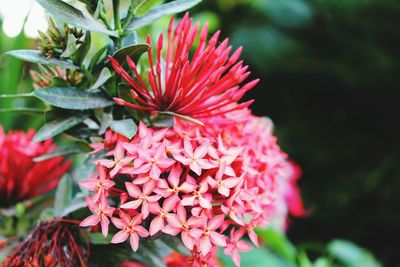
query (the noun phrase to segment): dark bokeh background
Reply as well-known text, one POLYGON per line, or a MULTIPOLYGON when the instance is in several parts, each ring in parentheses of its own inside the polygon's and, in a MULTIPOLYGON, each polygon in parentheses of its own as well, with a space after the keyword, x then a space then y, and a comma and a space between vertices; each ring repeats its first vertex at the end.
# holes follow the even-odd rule
POLYGON ((292 220, 288 235, 295 243, 312 242, 326 242, 334 238, 344 238, 352 240, 373 251, 385 266, 398 266, 400 262, 399 256, 400 226, 400 143, 399 139, 400 61, 400 1, 390 0, 257 0, 253 1, 239 0, 205 0, 195 12, 206 12, 207 16, 217 15, 224 36, 230 36, 234 45, 243 45, 245 49, 243 56, 256 77, 261 77, 263 82, 247 96, 256 100, 252 107, 257 115, 266 115, 273 119, 282 146, 302 167, 304 173, 300 185, 307 208, 312 212, 309 218, 292 220))

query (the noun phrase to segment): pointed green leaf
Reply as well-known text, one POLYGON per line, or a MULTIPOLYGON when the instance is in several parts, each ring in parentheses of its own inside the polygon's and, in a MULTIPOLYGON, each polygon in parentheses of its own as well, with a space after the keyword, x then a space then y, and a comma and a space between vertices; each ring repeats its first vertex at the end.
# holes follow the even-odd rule
POLYGON ((76 154, 82 152, 79 148, 73 147, 68 147, 66 148, 60 149, 54 152, 43 155, 39 157, 34 158, 33 161, 36 162, 44 161, 49 159, 61 156, 69 155, 72 154, 76 154))
POLYGON ((70 202, 64 209, 61 214, 62 218, 63 217, 70 214, 71 213, 83 208, 87 207, 87 206, 84 195, 81 193, 79 193, 74 196, 74 197, 70 202))
POLYGON ((33 92, 34 95, 45 102, 56 107, 65 109, 82 110, 100 108, 111 106, 114 102, 105 97, 101 92, 90 92, 83 89, 76 88, 72 87, 51 87, 39 89, 33 92))
POLYGON ((99 76, 96 82, 92 85, 91 89, 100 88, 104 83, 108 81, 108 79, 112 77, 112 75, 109 69, 107 68, 103 68, 99 75, 99 76))
POLYGON ((62 54, 61 53, 60 57, 67 58, 74 54, 77 50, 77 38, 72 34, 68 34, 67 44, 66 48, 62 54))
POLYGON ((72 6, 60 0, 36 0, 41 5, 47 10, 50 15, 63 22, 71 25, 85 30, 103 33, 109 35, 116 37, 118 36, 116 32, 109 30, 102 24, 96 21, 94 18, 83 13, 79 10, 72 6))
POLYGON ((44 109, 30 108, 20 107, 22 108, 14 108, 4 109, 0 109, 0 113, 5 112, 12 112, 29 115, 39 115, 39 116, 44 114, 45 112, 45 110, 44 109))
POLYGON ((54 206, 54 215, 57 216, 61 216, 61 215, 66 207, 68 206, 72 199, 72 189, 73 185, 72 182, 72 178, 68 175, 64 175, 59 184, 56 190, 54 206))
POLYGON ((177 0, 165 4, 159 5, 153 8, 145 15, 141 17, 135 18, 132 21, 127 27, 127 31, 132 31, 147 25, 164 16, 170 15, 184 11, 192 7, 201 2, 201 0, 177 0))
POLYGON ((76 70, 80 68, 76 66, 71 62, 66 60, 61 60, 53 58, 48 59, 41 54, 40 51, 34 50, 13 50, 6 53, 7 54, 20 59, 23 60, 34 63, 46 65, 53 65, 76 70))
POLYGON ((163 1, 161 0, 137 0, 132 2, 134 2, 133 9, 133 11, 132 11, 135 16, 141 16, 145 15, 148 11, 161 2, 163 1))
POLYGON ((109 244, 111 243, 112 235, 109 234, 107 237, 105 237, 101 234, 103 233, 95 232, 88 232, 87 235, 91 244, 102 245, 109 244))
POLYGON ((78 65, 82 65, 83 62, 90 49, 91 43, 91 34, 90 32, 86 32, 85 38, 83 42, 79 47, 74 55, 73 55, 72 59, 75 63, 76 61, 78 65))
POLYGON ((380 267, 382 266, 374 257, 370 252, 362 248, 361 248, 350 242, 345 240, 333 240, 328 246, 328 251, 332 256, 336 258, 347 266, 352 267, 380 267))
POLYGON ((115 120, 110 123, 110 128, 114 131, 130 139, 137 133, 137 126, 135 122, 131 119, 127 119, 123 120, 115 120))
POLYGON ((55 136, 77 125, 85 120, 87 116, 86 115, 78 114, 80 115, 75 115, 70 117, 64 118, 59 118, 52 121, 48 122, 41 127, 37 132, 33 140, 35 142, 39 142, 55 136))
POLYGON ((123 67, 127 66, 126 60, 126 56, 128 56, 135 62, 137 62, 142 54, 148 51, 149 47, 149 45, 144 43, 140 44, 137 44, 129 46, 122 48, 117 51, 112 55, 114 59, 116 59, 123 67))

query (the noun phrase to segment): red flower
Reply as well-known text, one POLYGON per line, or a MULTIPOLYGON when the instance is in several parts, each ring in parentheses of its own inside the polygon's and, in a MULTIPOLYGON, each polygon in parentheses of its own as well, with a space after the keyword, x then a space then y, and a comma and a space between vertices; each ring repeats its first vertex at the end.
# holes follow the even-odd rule
POLYGON ((55 151, 56 147, 50 139, 43 142, 37 143, 32 142, 35 133, 32 129, 26 133, 19 131, 14 131, 5 136, 2 126, 0 128, 0 206, 5 207, 15 203, 35 197, 46 193, 55 188, 63 174, 70 168, 71 164, 69 161, 65 161, 63 157, 57 157, 35 163, 34 158, 50 153, 55 151))
POLYGON ((119 98, 114 99, 116 103, 136 109, 148 111, 159 111, 176 115, 182 115, 194 118, 200 123, 210 117, 236 110, 249 106, 254 101, 250 101, 237 105, 232 105, 240 100, 244 94, 258 83, 258 79, 249 82, 240 87, 240 85, 250 74, 243 62, 238 60, 242 50, 241 46, 231 55, 232 46, 228 46, 228 38, 219 43, 219 31, 214 34, 207 43, 208 30, 207 23, 199 33, 199 24, 192 25, 192 20, 187 13, 174 30, 174 18, 170 21, 166 44, 165 56, 163 52, 164 38, 161 33, 156 44, 157 56, 153 58, 153 45, 150 36, 146 40, 150 47, 147 54, 150 68, 145 79, 143 74, 139 74, 136 64, 127 56, 127 62, 137 79, 135 80, 128 74, 114 58, 110 57, 113 68, 131 87, 131 94, 136 102, 131 103, 119 98), (193 56, 189 55, 196 39, 200 39, 193 56))

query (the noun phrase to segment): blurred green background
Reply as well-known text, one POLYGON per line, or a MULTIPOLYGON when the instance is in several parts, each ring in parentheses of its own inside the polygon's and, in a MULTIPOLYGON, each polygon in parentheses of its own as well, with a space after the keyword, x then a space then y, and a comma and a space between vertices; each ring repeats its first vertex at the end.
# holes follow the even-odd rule
MULTIPOLYGON (((310 217, 290 220, 288 235, 293 242, 311 247, 337 238, 348 239, 372 251, 385 266, 400 266, 399 252, 400 230, 400 140, 399 120, 400 80, 400 1, 396 0, 205 0, 190 12, 201 21, 209 20, 213 31, 221 27, 223 36, 229 36, 234 46, 244 45, 243 59, 250 65, 254 77, 262 77, 262 83, 245 97, 257 99, 252 108, 256 114, 271 117, 275 123, 281 146, 296 161, 302 166, 303 174, 300 184, 306 207, 311 211, 310 217)), ((26 92, 31 90, 28 72, 30 65, 3 55, 0 61, 0 93, 26 92)), ((41 124, 41 118, 0 112, 0 122, 6 129, 36 127, 41 124)), ((14 48, 35 48, 35 41, 21 34, 13 39, 0 32, 0 53, 14 48)), ((0 99, 0 109, 27 104, 25 98, 14 101, 0 99)))

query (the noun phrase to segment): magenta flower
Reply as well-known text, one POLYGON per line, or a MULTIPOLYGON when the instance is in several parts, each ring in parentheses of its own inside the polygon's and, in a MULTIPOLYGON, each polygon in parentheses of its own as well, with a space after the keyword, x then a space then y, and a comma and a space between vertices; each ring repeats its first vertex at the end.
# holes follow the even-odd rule
POLYGON ((159 111, 192 117, 202 121, 209 117, 219 115, 249 106, 254 101, 249 101, 233 107, 230 105, 239 101, 245 93, 256 85, 259 80, 254 80, 240 86, 248 77, 250 73, 242 61, 238 61, 242 51, 241 47, 231 54, 232 47, 228 45, 228 38, 219 43, 219 30, 207 43, 208 30, 207 23, 200 32, 198 24, 193 25, 188 13, 174 29, 174 21, 172 17, 169 27, 166 43, 165 56, 163 56, 164 37, 161 33, 156 44, 157 56, 154 60, 152 39, 148 36, 147 41, 150 47, 147 54, 150 67, 146 77, 149 85, 146 84, 144 75, 140 74, 134 62, 127 56, 127 62, 137 79, 135 80, 128 74, 114 58, 110 57, 113 68, 131 87, 131 94, 136 103, 130 103, 120 98, 114 98, 116 103, 135 109, 150 111, 159 111), (192 57, 188 56, 197 38, 200 38, 197 48, 192 57))
POLYGON ((131 247, 133 251, 137 250, 139 246, 139 236, 144 237, 150 236, 148 232, 144 227, 140 225, 142 222, 142 217, 140 214, 132 218, 125 213, 121 211, 119 215, 121 219, 114 217, 111 219, 113 223, 117 228, 122 230, 115 234, 110 243, 121 243, 129 238, 131 247))

